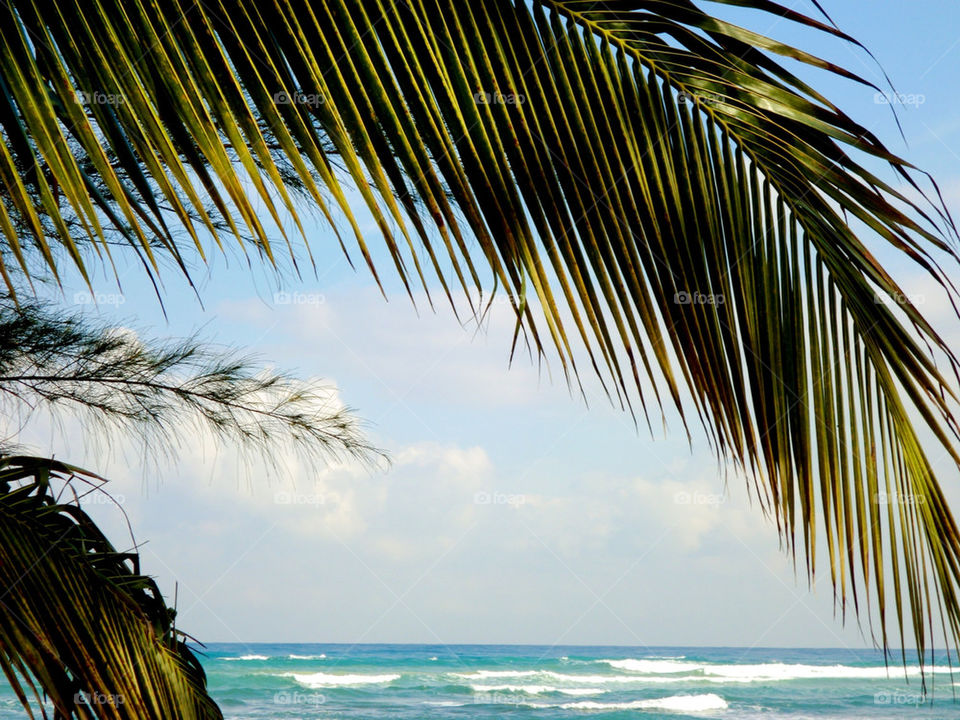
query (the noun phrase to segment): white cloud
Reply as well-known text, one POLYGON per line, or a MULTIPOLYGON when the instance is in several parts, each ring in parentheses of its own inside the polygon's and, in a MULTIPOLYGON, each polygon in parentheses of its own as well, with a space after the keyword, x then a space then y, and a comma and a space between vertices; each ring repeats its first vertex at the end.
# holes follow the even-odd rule
POLYGON ((266 343, 271 343, 279 354, 293 358, 318 357, 331 367, 350 367, 381 389, 389 402, 412 405, 424 400, 442 401, 452 396, 482 407, 506 407, 527 406, 551 396, 569 401, 559 362, 553 356, 541 375, 535 363, 531 363, 521 342, 511 368, 510 351, 515 321, 510 305, 497 301, 491 307, 480 329, 464 315, 464 325, 459 324, 443 295, 433 298, 438 311, 432 312, 424 294, 414 294, 418 313, 405 296, 386 303, 373 286, 344 292, 335 289, 324 292, 325 302, 317 306, 277 306, 264 313, 264 301, 221 302, 216 311, 225 319, 246 321, 264 330, 266 343), (356 332, 374 327, 377 332, 356 332))

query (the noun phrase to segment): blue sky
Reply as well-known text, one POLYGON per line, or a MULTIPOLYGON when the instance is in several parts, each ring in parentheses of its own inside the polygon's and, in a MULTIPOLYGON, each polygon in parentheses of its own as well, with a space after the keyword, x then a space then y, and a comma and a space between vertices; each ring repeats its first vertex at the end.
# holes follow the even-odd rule
MULTIPOLYGON (((490 642, 656 645, 864 646, 852 620, 844 629, 835 617, 825 563, 813 594, 779 549, 775 530, 750 503, 743 482, 732 475, 728 489, 700 432, 691 450, 674 417, 669 435, 638 432, 629 417, 606 402, 593 381, 586 382, 589 405, 566 389, 556 363, 542 373, 521 356, 507 369, 512 321, 504 306, 495 306, 490 323, 481 332, 461 327, 440 301, 435 314, 421 301, 419 317, 394 282, 386 303, 365 270, 352 271, 328 231, 318 226, 310 237, 318 277, 281 283, 237 260, 214 259, 200 290, 203 306, 171 272, 166 290, 166 319, 136 267, 121 268, 122 305, 101 305, 102 315, 159 336, 182 336, 198 330, 212 340, 256 353, 268 364, 336 382, 341 399, 369 423, 371 437, 395 458, 390 471, 370 473, 349 465, 309 468, 291 458, 280 477, 255 466, 244 472, 229 449, 216 454, 203 441, 177 449, 178 461, 153 469, 118 451, 109 456, 88 447, 75 424, 56 434, 41 422, 27 429, 28 441, 111 477, 143 547, 143 563, 169 595, 178 583, 181 628, 209 641, 490 642), (277 305, 277 289, 306 294, 304 304, 277 305), (277 503, 290 495, 324 502, 277 503)), ((869 46, 909 104, 898 106, 907 142, 900 138, 888 107, 877 103, 874 91, 815 74, 816 85, 901 154, 936 176, 953 211, 960 212, 960 103, 955 90, 960 61, 960 7, 952 0, 916 2, 823 0, 839 26, 869 46)), ((781 23, 752 22, 749 26, 828 57, 881 84, 879 69, 863 52, 781 23)), ((123 523, 111 507, 91 507, 122 546, 123 523)), ((899 267, 909 289, 923 293, 912 270, 899 267)), ((937 319, 947 317, 932 297, 927 310, 937 319)), ((115 282, 101 278, 102 293, 118 293, 115 282)), ((786 3, 807 12, 808 1, 786 3)), ((77 288, 65 290, 68 305, 77 288)))

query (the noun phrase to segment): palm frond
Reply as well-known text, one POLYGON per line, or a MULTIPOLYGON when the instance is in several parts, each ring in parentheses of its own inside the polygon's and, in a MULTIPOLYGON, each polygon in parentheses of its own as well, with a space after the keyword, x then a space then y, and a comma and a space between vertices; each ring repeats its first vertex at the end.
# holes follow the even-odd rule
POLYGON ((48 718, 46 697, 57 718, 140 720, 146 718, 217 720, 223 716, 207 693, 203 668, 174 625, 174 611, 168 608, 154 580, 140 573, 138 554, 117 552, 79 505, 77 495, 100 489, 102 479, 63 463, 37 458, 4 456, 0 464, 0 666, 29 716, 48 718))
MULTIPOLYGON (((158 252, 145 238, 168 237, 167 222, 183 222, 200 253, 202 226, 222 237, 203 208, 207 198, 227 219, 231 203, 241 219, 230 231, 253 236, 269 260, 276 257, 252 202, 259 198, 275 223, 296 210, 264 138, 264 127, 326 217, 343 216, 372 272, 377 272, 345 189, 351 179, 405 283, 427 282, 429 264, 450 299, 488 281, 505 288, 535 349, 555 349, 570 380, 582 354, 620 404, 640 412, 667 404, 700 419, 719 454, 732 459, 748 474, 791 550, 803 550, 813 578, 818 527, 826 536, 830 575, 842 604, 878 613, 877 641, 888 648, 891 617, 902 647, 910 633, 922 663, 940 631, 949 645, 960 639, 960 536, 935 474, 932 452, 960 465, 955 405, 956 357, 859 236, 865 232, 921 268, 953 299, 956 293, 936 257, 955 259, 954 224, 940 203, 912 200, 924 177, 776 59, 778 55, 867 85, 836 65, 710 15, 699 6, 738 5, 850 41, 830 24, 765 0, 520 1, 364 0, 233 2, 64 1, 53 6, 6 0, 0 18, 0 182, 6 191, 0 221, 10 249, 0 260, 29 272, 13 212, 32 230, 30 252, 57 268, 40 217, 57 220, 67 206, 103 255, 105 208, 115 207, 131 244, 153 268, 158 252), (117 168, 139 183, 139 198, 124 189, 117 168), (89 193, 91 172, 103 176, 106 192, 89 193), (870 169, 880 162, 893 169, 888 181, 870 169), (82 145, 84 168, 66 140, 82 145), (77 91, 99 100, 78 105, 77 91)), ((69 240, 64 249, 84 273, 86 262, 69 240)), ((167 239, 163 251, 178 258, 187 248, 167 239)))

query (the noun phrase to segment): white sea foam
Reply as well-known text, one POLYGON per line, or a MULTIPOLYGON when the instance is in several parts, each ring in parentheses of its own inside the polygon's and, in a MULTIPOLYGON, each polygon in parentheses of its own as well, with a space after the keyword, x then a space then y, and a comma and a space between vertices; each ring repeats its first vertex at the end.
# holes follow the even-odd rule
POLYGON ((326 659, 327 656, 325 654, 313 655, 305 655, 291 654, 287 656, 289 659, 298 660, 311 660, 326 659))
POLYGON ((310 674, 284 673, 282 677, 292 677, 299 683, 311 688, 333 687, 388 683, 400 678, 399 674, 364 675, 360 674, 331 674, 319 672, 310 674))
POLYGON ((714 710, 726 709, 729 704, 721 697, 713 693, 696 695, 678 695, 655 699, 640 700, 628 702, 616 702, 606 703, 591 701, 561 704, 559 708, 573 710, 586 710, 609 711, 617 710, 650 709, 684 712, 700 712, 714 710))
POLYGON ((267 656, 261 655, 245 655, 240 657, 222 658, 226 661, 261 661, 271 659, 267 656))
MULTIPOLYGON (((620 684, 652 682, 653 678, 619 675, 596 675, 570 674, 544 670, 540 671, 531 670, 529 671, 478 671, 471 673, 452 673, 454 677, 470 680, 484 680, 535 679, 542 682, 551 681, 573 684, 582 686, 596 684, 620 684)), ((679 683, 684 678, 676 678, 679 683)), ((666 678, 667 683, 673 679, 666 678)), ((657 678, 657 682, 664 681, 657 678)))
POLYGON ((512 671, 508 670, 504 671, 482 670, 469 673, 453 673, 453 676, 468 679, 506 678, 529 677, 533 677, 544 673, 538 670, 518 671, 512 671))
MULTIPOLYGON (((754 682, 811 679, 879 679, 894 678, 903 673, 903 669, 891 666, 889 670, 883 667, 857 667, 842 665, 829 666, 775 663, 733 665, 643 659, 623 659, 619 660, 599 660, 615 669, 641 676, 665 675, 670 677, 657 679, 661 681, 668 680, 699 679, 712 682, 754 682)), ((909 676, 917 676, 921 674, 919 667, 908 667, 906 671, 909 676)), ((928 672, 950 672, 949 667, 931 667, 928 672)))
MULTIPOLYGON (((881 666, 861 667, 842 665, 820 665, 773 663, 751 664, 711 664, 678 659, 611 659, 594 661, 610 666, 617 673, 609 674, 571 674, 545 670, 480 670, 468 673, 452 673, 452 677, 478 682, 500 681, 512 687, 543 687, 589 688, 613 685, 617 686, 689 683, 708 683, 712 684, 774 682, 798 680, 861 679, 866 680, 903 677, 903 669, 892 665, 889 670, 881 666)), ((928 667, 928 672, 941 673, 951 672, 949 666, 928 667)), ((916 677, 920 675, 920 667, 907 667, 907 676, 916 677)))
POLYGON ((604 689, 592 688, 567 688, 548 685, 512 685, 508 684, 492 685, 482 685, 476 684, 470 686, 472 690, 478 693, 487 693, 503 691, 536 695, 553 692, 575 696, 581 696, 602 694, 608 691, 604 689))
POLYGON ((607 664, 614 668, 629 672, 648 674, 663 674, 686 673, 698 671, 704 668, 704 664, 689 662, 684 662, 672 659, 624 659, 622 660, 600 660, 596 662, 607 664))
POLYGON ((603 689, 589 688, 556 688, 556 691, 562 694, 577 696, 593 695, 605 693, 607 691, 603 689))

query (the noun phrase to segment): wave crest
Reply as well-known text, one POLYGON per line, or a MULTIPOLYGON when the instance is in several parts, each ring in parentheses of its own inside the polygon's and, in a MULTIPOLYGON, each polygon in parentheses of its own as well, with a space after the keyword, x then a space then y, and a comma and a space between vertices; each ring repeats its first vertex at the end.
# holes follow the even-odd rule
POLYGON ((401 678, 399 674, 364 675, 360 674, 331 674, 319 672, 310 674, 286 673, 281 677, 291 677, 300 684, 311 688, 337 687, 376 684, 385 684, 401 678))
MULTIPOLYGON (((773 663, 749 664, 719 664, 643 659, 597 660, 618 670, 638 676, 667 675, 662 680, 694 680, 699 679, 712 682, 750 682, 816 679, 888 679, 904 671, 882 667, 859 667, 843 665, 816 665, 773 663)), ((920 667, 908 667, 905 672, 910 676, 920 676, 920 667)), ((927 671, 937 673, 951 672, 949 667, 932 667, 927 671)))
POLYGON ((628 702, 616 702, 606 703, 591 701, 584 701, 559 705, 561 709, 607 711, 641 709, 653 709, 683 712, 698 712, 727 709, 728 705, 724 699, 715 693, 694 695, 678 695, 655 699, 640 700, 628 702))

